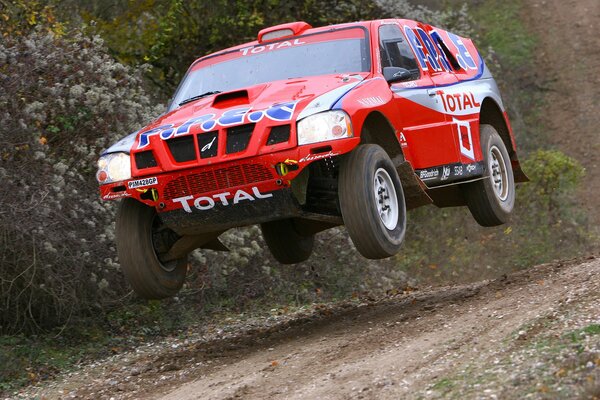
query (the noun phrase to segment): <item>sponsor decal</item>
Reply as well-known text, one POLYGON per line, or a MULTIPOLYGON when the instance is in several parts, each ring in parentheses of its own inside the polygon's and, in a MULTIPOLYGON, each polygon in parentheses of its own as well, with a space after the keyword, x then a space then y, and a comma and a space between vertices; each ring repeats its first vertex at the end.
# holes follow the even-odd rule
POLYGON ((284 48, 306 44, 299 39, 295 39, 292 41, 286 41, 274 43, 266 45, 257 46, 240 49, 240 52, 242 52, 242 56, 261 53, 267 51, 275 50, 284 48))
POLYGON ((198 197, 190 196, 185 196, 173 199, 173 203, 179 203, 183 208, 185 212, 190 213, 192 212, 192 206, 198 210, 205 211, 214 208, 218 201, 223 206, 235 205, 243 201, 254 201, 257 199, 264 199, 273 197, 273 193, 261 193, 257 187, 252 187, 251 194, 241 189, 236 191, 234 194, 227 192, 219 193, 212 196, 202 196, 198 197), (231 200, 227 198, 231 196, 231 200))
POLYGON ((103 196, 102 197, 103 200, 110 200, 122 198, 131 196, 131 194, 125 191, 121 191, 123 192, 115 192, 109 193, 103 196))
POLYGON ((134 189, 158 184, 158 180, 157 177, 151 177, 149 178, 145 178, 132 181, 128 181, 128 188, 130 189, 134 189))
POLYGON ((419 175, 420 179, 424 181, 434 179, 438 177, 439 175, 439 171, 436 167, 436 169, 429 169, 421 170, 419 175))
POLYGON ((450 40, 446 41, 442 40, 440 33, 434 30, 430 37, 421 27, 411 28, 405 25, 404 32, 412 49, 417 57, 417 61, 423 70, 444 71, 442 70, 452 71, 449 61, 439 43, 442 41, 453 54, 462 69, 477 70, 477 65, 474 59, 460 37, 449 32, 446 32, 450 40))
POLYGON ((383 104, 384 104, 384 100, 379 96, 372 96, 374 97, 369 97, 361 99, 358 100, 359 103, 364 106, 369 107, 377 106, 383 104))
POLYGON ((399 138, 400 142, 400 144, 402 148, 407 147, 407 141, 405 136, 403 132, 400 132, 399 138))
POLYGON ((217 138, 217 136, 214 136, 212 140, 201 148, 201 152, 207 152, 205 151, 210 150, 213 144, 217 138))
POLYGON ((477 66, 473 58, 459 36, 449 32, 446 32, 449 38, 456 48, 457 51, 453 54, 462 69, 471 69, 476 70, 477 66))
POLYGON ((439 93, 442 100, 443 106, 445 111, 450 113, 453 112, 466 110, 473 109, 475 113, 475 111, 480 108, 481 104, 475 100, 474 94, 471 92, 448 94, 444 93, 440 91, 439 93))
POLYGON ((314 154, 309 154, 299 160, 300 163, 305 162, 310 162, 326 158, 329 158, 337 156, 341 153, 340 152, 336 152, 330 151, 328 153, 314 154))
POLYGON ((163 140, 167 140, 171 138, 189 134, 192 127, 199 127, 201 131, 207 132, 212 131, 216 126, 227 127, 244 123, 257 123, 265 117, 278 122, 287 121, 291 120, 298 101, 289 101, 287 102, 277 103, 264 110, 253 110, 252 107, 243 107, 227 110, 218 119, 215 113, 210 113, 195 117, 188 120, 182 124, 176 127, 172 124, 165 125, 143 132, 139 136, 139 142, 136 149, 141 149, 149 145, 150 141, 150 137, 158 135, 163 140))
POLYGON ((470 159, 475 161, 474 149, 472 137, 471 127, 469 121, 463 121, 453 118, 453 124, 455 124, 457 128, 458 138, 460 150, 461 154, 470 159))
POLYGON ((407 88, 415 88, 419 85, 417 83, 413 81, 408 81, 410 82, 404 82, 400 83, 400 86, 407 88))
POLYGON ((450 166, 443 166, 442 171, 442 173, 441 180, 444 181, 448 179, 450 175, 451 170, 450 166))
POLYGON ((429 187, 435 186, 442 183, 451 183, 475 177, 483 176, 483 162, 478 162, 476 163, 467 164, 457 163, 444 165, 415 171, 416 173, 422 181, 427 181, 429 187))

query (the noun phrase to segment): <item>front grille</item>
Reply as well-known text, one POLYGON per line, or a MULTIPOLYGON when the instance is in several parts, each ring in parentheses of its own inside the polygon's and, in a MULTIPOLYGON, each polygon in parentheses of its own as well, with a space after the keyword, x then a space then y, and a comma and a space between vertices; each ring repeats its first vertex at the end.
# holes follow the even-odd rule
POLYGON ((182 137, 175 138, 167 141, 167 145, 173 157, 176 162, 182 162, 191 161, 196 159, 196 151, 194 147, 193 136, 184 136, 182 137))
POLYGON ((175 198, 189 195, 190 193, 186 180, 186 176, 182 176, 171 181, 165 186, 164 197, 167 199, 171 199, 175 198))
POLYGON ((196 194, 214 191, 219 189, 217 182, 214 178, 214 171, 207 171, 188 176, 187 183, 188 181, 190 192, 196 194))
POLYGON ((135 159, 136 165, 138 169, 143 169, 147 168, 156 167, 157 165, 156 159, 155 159, 151 150, 147 150, 149 151, 138 152, 140 153, 135 153, 134 157, 135 159))
POLYGON ((215 173, 215 178, 219 188, 226 188, 238 186, 245 184, 245 179, 242 173, 242 169, 241 165, 237 165, 228 168, 216 170, 215 173))
POLYGON ((273 174, 269 168, 261 164, 241 164, 223 168, 201 172, 177 178, 168 183, 165 187, 164 196, 166 200, 189 195, 199 195, 205 193, 219 190, 223 191, 233 187, 256 183, 273 179, 273 174))
POLYGON ((255 124, 247 124, 243 125, 227 128, 227 136, 226 153, 229 154, 235 153, 243 151, 247 148, 250 138, 254 128, 255 124))
POLYGON ((277 126, 271 128, 269 136, 267 141, 267 145, 272 145, 288 141, 290 136, 290 125, 283 125, 277 126))

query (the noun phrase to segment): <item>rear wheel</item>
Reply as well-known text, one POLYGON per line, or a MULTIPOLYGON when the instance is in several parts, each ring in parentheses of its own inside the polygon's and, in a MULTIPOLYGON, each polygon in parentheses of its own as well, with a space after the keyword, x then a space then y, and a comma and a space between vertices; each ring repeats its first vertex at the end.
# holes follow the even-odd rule
POLYGON ((161 255, 166 254, 172 245, 179 239, 178 235, 164 225, 158 216, 154 208, 147 206, 134 199, 127 198, 122 201, 118 210, 116 228, 117 250, 121 267, 126 278, 136 293, 141 297, 148 299, 161 299, 175 295, 183 285, 187 270, 187 257, 165 262, 160 260, 161 255))
POLYGON ((314 235, 305 236, 300 234, 295 227, 293 219, 285 219, 263 223, 261 225, 262 234, 269 249, 276 260, 283 264, 295 264, 307 260, 312 253, 314 242, 314 235))
POLYGON ((346 157, 340 171, 339 180, 339 196, 340 206, 344 223, 357 250, 366 258, 375 259, 390 257, 398 252, 404 237, 406 228, 406 206, 402 186, 396 170, 388 155, 380 146, 372 144, 359 146, 346 157))
POLYGON ((487 175, 484 179, 474 182, 462 185, 463 192, 470 211, 476 221, 482 226, 490 227, 500 225, 507 222, 514 206, 515 196, 515 188, 514 177, 509 155, 503 141, 493 126, 489 125, 481 125, 480 129, 481 135, 481 146, 484 157, 484 174, 487 175))

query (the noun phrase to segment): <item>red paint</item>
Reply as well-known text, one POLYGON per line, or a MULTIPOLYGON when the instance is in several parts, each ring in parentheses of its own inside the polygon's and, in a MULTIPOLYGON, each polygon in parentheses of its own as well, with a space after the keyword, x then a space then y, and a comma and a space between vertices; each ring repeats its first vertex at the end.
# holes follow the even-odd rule
MULTIPOLYGON (((421 71, 420 79, 390 85, 384 80, 379 62, 379 30, 382 20, 342 25, 346 27, 358 27, 368 30, 371 55, 371 71, 358 74, 358 78, 335 74, 264 83, 239 89, 242 95, 214 102, 214 96, 184 105, 160 117, 141 131, 171 124, 176 128, 193 118, 212 113, 218 117, 230 110, 245 106, 249 108, 242 124, 248 123, 248 116, 254 111, 267 109, 274 104, 297 101, 291 120, 281 122, 265 117, 256 122, 250 142, 244 151, 226 155, 226 126, 216 126, 213 130, 219 130, 217 157, 202 158, 180 163, 174 160, 165 141, 157 135, 151 136, 149 145, 136 151, 138 141, 132 146, 132 180, 147 176, 158 176, 158 201, 153 200, 139 191, 126 189, 126 195, 114 188, 127 187, 127 182, 118 182, 99 186, 103 199, 130 196, 163 212, 182 208, 181 202, 166 201, 167 184, 179 178, 185 179, 200 174, 219 174, 221 170, 251 164, 262 171, 261 180, 249 183, 235 184, 226 188, 214 188, 190 195, 217 198, 222 202, 239 189, 249 194, 254 190, 267 193, 286 187, 311 163, 323 157, 312 150, 329 147, 327 156, 348 153, 360 144, 362 129, 366 119, 374 112, 384 117, 393 128, 406 160, 416 169, 420 169, 454 163, 480 161, 482 157, 479 140, 479 111, 484 98, 500 98, 494 86, 477 79, 478 70, 441 71, 421 71), (299 115, 311 101, 333 90, 357 82, 361 81, 334 106, 344 110, 351 118, 355 137, 297 146, 296 122, 299 115), (291 130, 289 140, 273 145, 266 145, 272 127, 289 123, 291 130), (152 150, 157 162, 155 167, 138 170, 133 157, 137 152, 152 150), (279 162, 298 167, 286 174, 283 181, 274 168, 279 162), (471 142, 465 129, 458 129, 457 122, 471 130, 471 142), (474 155, 475 161, 465 157, 465 152, 474 155)), ((328 32, 332 27, 310 28, 298 25, 301 33, 281 40, 263 43, 251 42, 200 59, 193 63, 190 71, 227 60, 267 51, 277 52, 282 47, 299 46, 316 41, 329 41, 366 35, 362 29, 328 32)), ((428 25, 406 20, 386 20, 385 23, 393 23, 430 32, 435 28, 428 25)), ((461 38, 464 45, 482 70, 481 59, 470 39, 461 38)), ((456 51, 444 30, 436 29, 451 53, 456 51)), ((186 135, 198 135, 205 131, 195 124, 186 135)), ((194 140, 195 150, 199 153, 198 142, 194 140)))

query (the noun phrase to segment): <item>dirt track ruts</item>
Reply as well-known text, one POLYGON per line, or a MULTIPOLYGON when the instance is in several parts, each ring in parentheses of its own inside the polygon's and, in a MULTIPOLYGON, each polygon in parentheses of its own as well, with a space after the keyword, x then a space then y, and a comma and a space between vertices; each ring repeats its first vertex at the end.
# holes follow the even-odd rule
MULTIPOLYGON (((345 399, 349 398, 386 399, 430 397, 437 392, 431 390, 436 382, 465 370, 482 372, 506 362, 509 356, 532 345, 540 334, 552 331, 553 324, 561 328, 569 320, 568 329, 578 329, 577 324, 600 323, 600 258, 546 264, 491 281, 408 292, 379 299, 318 309, 310 315, 300 314, 290 318, 282 318, 267 327, 258 324, 252 329, 238 332, 228 329, 194 339, 172 339, 151 347, 115 357, 72 374, 64 379, 30 393, 48 398, 81 398, 226 399, 239 398, 262 399, 345 399)), ((519 398, 523 393, 506 384, 510 374, 518 370, 518 366, 511 367, 477 389, 472 398, 488 397, 519 398)), ((471 384, 465 382, 467 393, 471 384)))

